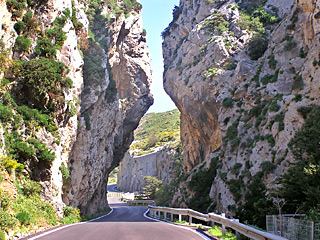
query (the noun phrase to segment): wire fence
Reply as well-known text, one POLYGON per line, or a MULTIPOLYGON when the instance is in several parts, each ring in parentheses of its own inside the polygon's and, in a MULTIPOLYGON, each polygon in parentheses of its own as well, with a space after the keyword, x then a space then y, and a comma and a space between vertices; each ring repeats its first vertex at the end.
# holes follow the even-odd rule
POLYGON ((267 232, 284 237, 291 240, 320 240, 320 223, 314 225, 312 221, 292 217, 276 215, 266 215, 267 227, 267 232))

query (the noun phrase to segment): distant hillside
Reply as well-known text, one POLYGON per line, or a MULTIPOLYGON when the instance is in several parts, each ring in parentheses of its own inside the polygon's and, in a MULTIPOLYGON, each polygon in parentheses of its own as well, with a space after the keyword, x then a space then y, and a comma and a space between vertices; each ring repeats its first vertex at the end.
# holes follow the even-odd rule
POLYGON ((135 140, 131 146, 129 150, 133 152, 133 155, 141 155, 149 153, 154 151, 158 147, 163 146, 169 142, 174 143, 180 143, 180 112, 176 109, 174 110, 162 113, 151 113, 146 115, 142 118, 138 127, 135 132, 135 140))

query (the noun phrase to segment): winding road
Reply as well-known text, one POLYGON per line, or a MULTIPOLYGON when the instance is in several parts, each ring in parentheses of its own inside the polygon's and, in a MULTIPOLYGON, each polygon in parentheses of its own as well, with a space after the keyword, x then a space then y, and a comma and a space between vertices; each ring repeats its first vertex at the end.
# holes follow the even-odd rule
MULTIPOLYGON (((43 240, 124 240, 167 240, 197 240, 210 239, 202 236, 194 230, 150 219, 145 214, 147 207, 137 206, 129 206, 125 203, 120 202, 120 198, 113 197, 108 199, 112 211, 107 215, 93 220, 89 222, 83 222, 75 224, 67 225, 42 233, 37 234, 24 239, 34 240, 36 239, 43 240)), ((112 185, 107 191, 113 191, 112 185)))

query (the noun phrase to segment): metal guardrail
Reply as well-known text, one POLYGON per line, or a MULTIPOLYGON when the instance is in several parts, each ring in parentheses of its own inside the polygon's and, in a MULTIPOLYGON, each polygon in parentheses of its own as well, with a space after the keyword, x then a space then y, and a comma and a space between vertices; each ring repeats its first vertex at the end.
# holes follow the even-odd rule
POLYGON ((232 229, 237 232, 237 237, 239 233, 243 235, 252 239, 263 240, 287 240, 285 238, 261 231, 254 228, 241 223, 235 219, 230 219, 226 218, 224 214, 220 215, 212 213, 206 214, 201 213, 191 209, 171 208, 165 207, 153 206, 149 205, 148 207, 150 211, 152 217, 160 218, 160 212, 164 212, 164 218, 167 219, 167 213, 171 213, 171 221, 173 221, 173 215, 179 215, 179 221, 181 221, 183 216, 189 216, 189 224, 192 224, 192 217, 204 221, 211 221, 213 226, 216 222, 217 223, 222 225, 223 232, 225 235, 225 228, 227 227, 232 229))

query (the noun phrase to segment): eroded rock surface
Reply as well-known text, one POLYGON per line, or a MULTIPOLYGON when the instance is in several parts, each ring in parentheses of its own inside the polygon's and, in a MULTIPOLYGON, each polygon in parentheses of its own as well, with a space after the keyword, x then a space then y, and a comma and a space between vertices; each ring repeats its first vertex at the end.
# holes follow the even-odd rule
MULTIPOLYGON (((292 154, 288 148, 288 143, 304 122, 303 116, 296 111, 300 107, 319 103, 319 23, 319 1, 267 1, 263 10, 283 19, 264 26, 268 41, 266 51, 257 58, 249 57, 248 52, 255 32, 247 26, 242 15, 248 4, 254 4, 260 1, 238 1, 239 6, 233 1, 209 1, 201 0, 187 1, 181 0, 173 14, 174 20, 164 32, 163 52, 165 68, 164 79, 164 87, 181 112, 181 137, 184 155, 184 170, 189 182, 194 174, 189 171, 198 168, 205 161, 208 169, 212 158, 218 158, 220 163, 217 167, 216 177, 212 183, 210 195, 215 211, 233 215, 238 206, 245 202, 244 196, 254 176, 259 172, 264 171, 262 181, 269 190, 274 189, 276 177, 282 174, 293 160, 292 154), (265 166, 271 166, 267 171, 265 166)), ((174 200, 184 206, 195 193, 181 190, 175 196, 174 200)), ((182 182, 179 189, 185 188, 186 184, 182 182)))

